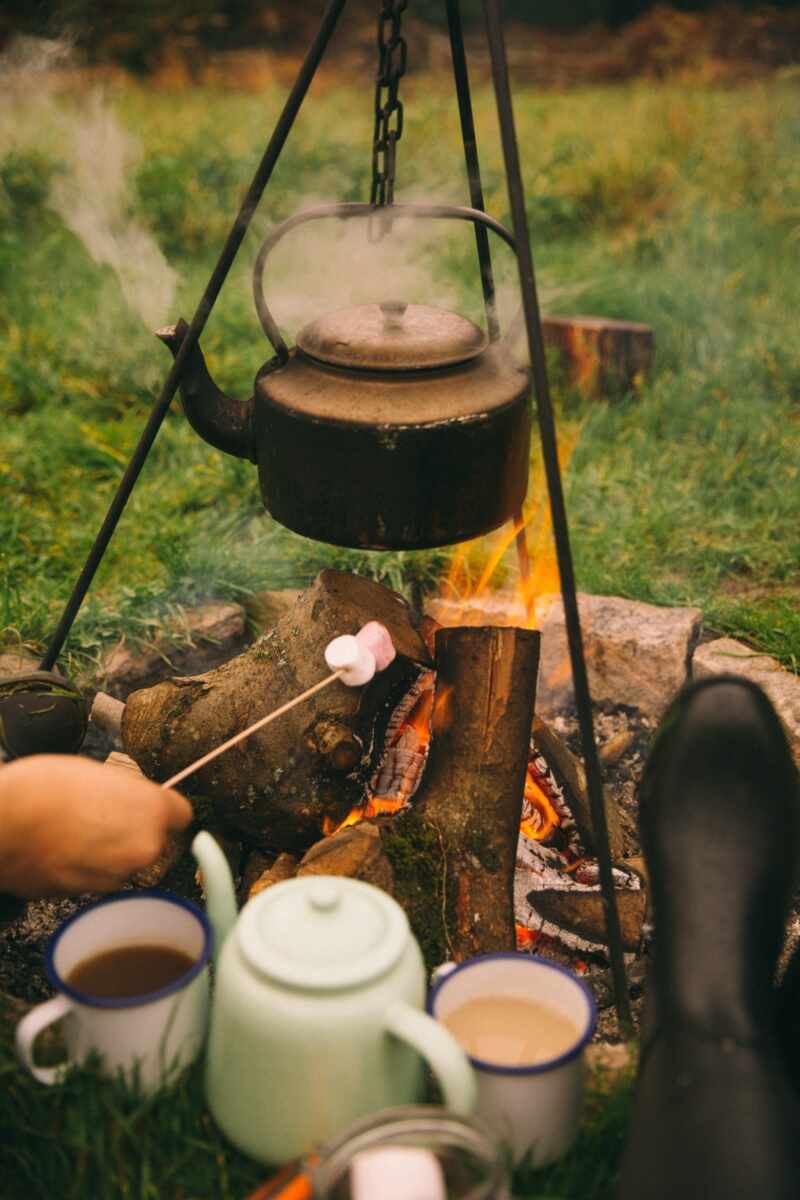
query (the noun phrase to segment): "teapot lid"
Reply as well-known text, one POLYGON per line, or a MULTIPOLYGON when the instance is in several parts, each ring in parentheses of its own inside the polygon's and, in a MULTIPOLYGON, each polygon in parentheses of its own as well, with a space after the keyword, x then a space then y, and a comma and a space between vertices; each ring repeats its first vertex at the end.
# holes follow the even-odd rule
POLYGON ((297 346, 311 357, 334 366, 387 371, 421 370, 452 365, 475 357, 489 345, 487 335, 469 319, 457 313, 437 307, 390 300, 379 304, 365 304, 325 314, 304 327, 297 336, 297 346))
POLYGON ((235 928, 242 954, 253 969, 282 983, 302 989, 325 990, 353 987, 386 973, 405 950, 410 934, 407 916, 397 903, 383 891, 361 881, 333 875, 292 879, 273 885, 247 903, 235 928))

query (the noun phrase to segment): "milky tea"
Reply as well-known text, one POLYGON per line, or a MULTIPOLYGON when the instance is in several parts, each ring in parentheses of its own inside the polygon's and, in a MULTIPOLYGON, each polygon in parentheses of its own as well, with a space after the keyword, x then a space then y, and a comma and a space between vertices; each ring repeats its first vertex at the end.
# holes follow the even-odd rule
POLYGON ((514 1067, 529 1066, 556 1059, 572 1048, 579 1039, 580 1031, 574 1022, 555 1009, 538 1001, 511 995, 488 995, 474 998, 455 1008, 440 1019, 470 1056, 501 1066, 514 1067))

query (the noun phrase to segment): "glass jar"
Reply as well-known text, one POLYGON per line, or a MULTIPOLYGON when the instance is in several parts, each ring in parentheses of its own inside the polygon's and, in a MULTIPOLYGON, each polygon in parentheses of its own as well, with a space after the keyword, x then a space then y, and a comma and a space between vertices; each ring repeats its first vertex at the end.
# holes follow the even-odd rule
MULTIPOLYGON (((325 1147, 311 1173, 314 1200, 380 1200, 389 1193, 389 1181, 385 1178, 379 1194, 357 1195, 352 1186, 354 1163, 358 1156, 370 1152, 408 1148, 426 1151, 437 1160, 443 1181, 446 1200, 510 1200, 509 1169, 507 1157, 488 1129, 478 1121, 455 1116, 440 1107, 419 1105, 386 1109, 352 1125, 337 1139, 325 1147)), ((418 1200, 409 1188, 410 1180, 405 1183, 402 1193, 406 1200, 418 1200)), ((432 1194, 427 1184, 421 1200, 432 1194)), ((391 1159, 388 1154, 383 1168, 390 1169, 391 1159)))

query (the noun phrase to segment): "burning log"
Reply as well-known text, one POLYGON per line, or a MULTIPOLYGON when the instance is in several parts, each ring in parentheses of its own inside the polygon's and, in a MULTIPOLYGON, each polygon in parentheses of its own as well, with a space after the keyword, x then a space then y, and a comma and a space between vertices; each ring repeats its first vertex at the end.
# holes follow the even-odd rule
MULTIPOLYGON (((535 745, 545 759, 562 787, 585 849, 590 852, 594 851, 595 840, 584 767, 547 723, 537 716, 534 720, 532 732, 535 745)), ((609 842, 612 857, 619 858, 623 851, 622 827, 619 812, 608 789, 604 787, 604 803, 609 842)))
POLYGON ((346 828, 312 847, 303 858, 297 871, 298 876, 317 874, 330 874, 343 875, 372 884, 392 894, 397 895, 393 870, 383 848, 380 824, 364 821, 346 828))
POLYGON ((244 900, 249 899, 276 883, 293 878, 297 872, 297 858, 287 853, 281 853, 270 866, 265 868, 251 879, 243 880, 244 900))
POLYGON ((515 949, 514 878, 538 666, 539 634, 528 630, 486 627, 440 629, 436 634, 436 684, 432 716, 432 738, 424 774, 412 802, 391 818, 375 817, 342 828, 309 850, 296 873, 342 874, 374 883, 393 895, 406 910, 429 967, 481 953, 515 949))
POLYGON ((122 720, 124 747, 149 777, 163 781, 258 718, 319 681, 326 673, 324 651, 330 640, 344 633, 353 634, 369 621, 378 620, 389 630, 398 658, 363 689, 335 683, 199 770, 186 784, 187 791, 212 799, 217 816, 245 834, 253 843, 285 850, 303 850, 322 835, 325 817, 338 823, 361 797, 361 784, 354 772, 371 739, 377 713, 407 689, 429 656, 404 599, 373 581, 326 569, 269 632, 230 662, 198 677, 177 677, 130 695, 122 720))
MULTIPOLYGON (((607 936, 603 900, 598 891, 569 891, 557 889, 531 891, 529 898, 530 903, 543 918, 555 925, 575 933, 589 942, 607 945, 607 936)), ((636 951, 640 946, 647 905, 647 893, 643 890, 618 890, 616 894, 623 948, 628 952, 636 951)))
POLYGON ((445 628, 436 633, 436 689, 429 760, 411 809, 380 825, 383 847, 394 872, 394 893, 405 908, 429 964, 491 951, 516 949, 513 884, 539 657, 539 633, 518 628, 445 628))

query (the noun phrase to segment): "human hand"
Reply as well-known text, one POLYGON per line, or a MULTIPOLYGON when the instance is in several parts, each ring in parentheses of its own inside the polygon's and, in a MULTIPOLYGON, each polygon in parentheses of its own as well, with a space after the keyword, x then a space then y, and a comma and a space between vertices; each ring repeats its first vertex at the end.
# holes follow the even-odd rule
POLYGON ((170 832, 186 828, 192 817, 192 807, 185 798, 127 770, 100 764, 86 758, 56 755, 39 755, 20 759, 0 767, 0 891, 27 898, 113 890, 137 870, 153 863, 161 852, 170 832))

